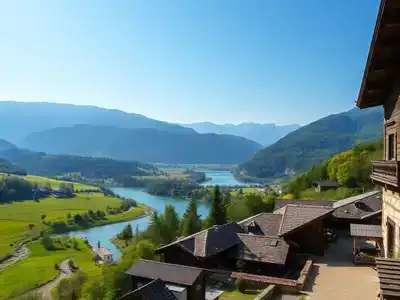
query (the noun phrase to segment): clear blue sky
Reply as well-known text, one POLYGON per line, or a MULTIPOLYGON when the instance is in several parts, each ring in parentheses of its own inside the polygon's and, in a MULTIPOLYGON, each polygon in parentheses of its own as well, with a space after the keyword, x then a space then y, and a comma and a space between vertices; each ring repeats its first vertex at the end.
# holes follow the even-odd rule
POLYGON ((0 100, 31 101, 43 101, 94 105, 142 114, 152 118, 175 122, 211 121, 216 123, 249 121, 305 124, 324 116, 353 108, 358 92, 379 4, 379 0, 262 0, 258 1, 236 0, 121 0, 115 1, 49 0, 25 1, 0 1, 0 100))

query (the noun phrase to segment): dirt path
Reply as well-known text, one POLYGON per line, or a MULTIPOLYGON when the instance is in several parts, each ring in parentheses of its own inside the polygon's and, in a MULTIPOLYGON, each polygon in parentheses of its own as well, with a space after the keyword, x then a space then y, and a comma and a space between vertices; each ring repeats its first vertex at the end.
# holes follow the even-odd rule
POLYGON ((0 272, 1 272, 7 268, 20 261, 28 257, 30 253, 28 248, 26 245, 22 245, 18 250, 16 250, 10 258, 1 264, 0 265, 0 272))
POLYGON ((53 299, 52 295, 51 294, 51 290, 58 285, 58 284, 62 279, 66 278, 72 274, 72 272, 69 267, 68 262, 70 260, 64 260, 60 265, 60 273, 56 278, 44 285, 36 289, 29 292, 29 294, 41 295, 44 299, 49 299, 49 300, 53 299))

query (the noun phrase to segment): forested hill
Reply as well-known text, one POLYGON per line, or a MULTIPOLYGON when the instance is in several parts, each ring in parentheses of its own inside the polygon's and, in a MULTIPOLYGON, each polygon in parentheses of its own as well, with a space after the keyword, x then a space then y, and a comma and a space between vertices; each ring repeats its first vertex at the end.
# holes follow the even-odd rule
POLYGON ((104 158, 96 158, 75 156, 63 155, 48 155, 45 153, 16 148, 6 150, 0 151, 0 172, 22 174, 24 170, 31 174, 52 177, 72 173, 76 173, 86 178, 93 179, 103 179, 112 178, 117 181, 132 176, 152 175, 158 170, 151 165, 141 163, 133 161, 120 161, 104 158))
POLYGON ((313 167, 307 172, 295 178, 285 187, 285 191, 297 199, 341 199, 370 190, 374 187, 370 177, 372 166, 372 160, 382 159, 383 155, 383 141, 380 140, 375 142, 356 145, 353 149, 343 152, 337 154, 318 165, 313 167), (335 191, 319 192, 315 192, 312 186, 312 182, 318 180, 332 180, 336 181, 340 184, 340 188, 335 191))
POLYGON ((249 161, 239 166, 239 171, 245 175, 262 178, 276 178, 284 176, 290 173, 304 172, 313 166, 320 163, 335 154, 352 148, 358 142, 373 141, 379 139, 382 135, 383 110, 379 107, 366 110, 360 110, 356 108, 343 113, 328 116, 302 127, 295 131, 290 133, 274 144, 259 151, 249 161))
POLYGON ((133 160, 152 163, 181 163, 236 164, 249 159, 255 152, 261 148, 260 144, 238 136, 226 135, 190 133, 176 133, 147 128, 139 129, 131 129, 101 126, 81 125, 77 125, 70 127, 56 128, 42 132, 31 134, 24 141, 24 147, 37 151, 44 151, 48 153, 76 155, 98 157, 108 157, 119 160, 133 160))
POLYGON ((30 133, 63 126, 71 126, 77 124, 88 124, 95 125, 112 126, 124 128, 151 128, 174 132, 186 132, 193 133, 195 130, 181 126, 148 118, 142 115, 124 112, 119 110, 102 108, 93 106, 84 106, 65 104, 38 102, 26 103, 24 102, 0 101, 0 137, 12 142, 18 145, 30 133))

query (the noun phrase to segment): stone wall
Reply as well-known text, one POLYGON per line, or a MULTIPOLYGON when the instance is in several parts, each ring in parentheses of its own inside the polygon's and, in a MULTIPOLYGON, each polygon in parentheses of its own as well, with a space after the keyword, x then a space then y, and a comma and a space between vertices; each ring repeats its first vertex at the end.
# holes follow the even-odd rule
POLYGON ((382 232, 383 238, 384 254, 386 258, 388 256, 387 241, 387 224, 388 216, 395 224, 394 232, 395 240, 394 247, 396 252, 400 252, 400 193, 392 191, 388 189, 383 188, 382 195, 382 232))

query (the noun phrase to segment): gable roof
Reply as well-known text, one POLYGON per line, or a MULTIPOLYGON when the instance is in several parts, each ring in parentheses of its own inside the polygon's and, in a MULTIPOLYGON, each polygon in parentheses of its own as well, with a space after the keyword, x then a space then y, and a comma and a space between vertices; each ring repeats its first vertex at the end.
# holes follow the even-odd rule
POLYGON ((129 293, 117 299, 120 300, 136 299, 137 296, 141 296, 143 300, 177 300, 173 293, 168 289, 163 281, 159 279, 155 279, 149 283, 129 293))
POLYGON ((295 230, 300 228, 316 220, 324 217, 333 212, 332 208, 320 206, 300 205, 294 205, 290 204, 282 208, 282 219, 279 231, 279 236, 283 236, 288 234, 295 230))
POLYGON ((140 259, 134 264, 126 272, 127 275, 151 279, 156 279, 158 278, 165 282, 178 284, 185 286, 190 286, 203 274, 203 269, 181 265, 172 264, 155 261, 147 260, 140 259))
POLYGON ((236 233, 245 233, 245 230, 235 222, 232 222, 212 227, 176 241, 167 245, 161 247, 156 250, 159 252, 166 248, 171 246, 176 245, 181 247, 192 254, 197 257, 209 257, 224 251, 236 245, 239 241, 236 233))
POLYGON ((323 187, 339 187, 339 185, 336 181, 330 180, 317 180, 312 183, 313 185, 317 185, 323 187))
POLYGON ((274 209, 275 211, 289 204, 300 205, 305 205, 322 206, 333 207, 333 206, 336 201, 334 200, 309 200, 291 199, 276 199, 275 201, 275 205, 274 209))
POLYGON ((338 201, 333 205, 335 210, 333 214, 336 218, 349 219, 363 219, 371 217, 377 215, 381 212, 382 208, 382 204, 381 195, 379 191, 374 191, 366 193, 338 201))
POLYGON ((284 265, 286 262, 289 246, 283 239, 275 237, 271 237, 255 235, 247 234, 237 234, 240 240, 236 253, 236 258, 240 258, 246 260, 266 263, 270 263, 284 265))
POLYGON ((366 108, 381 105, 389 98, 387 96, 390 91, 390 87, 396 78, 399 68, 399 58, 400 46, 398 42, 400 35, 400 8, 398 0, 382 0, 380 6, 366 64, 357 102, 358 108, 366 108))
POLYGON ((239 222, 237 223, 244 227, 253 226, 253 227, 258 226, 260 233, 266 236, 278 236, 280 224, 282 219, 282 216, 278 214, 272 213, 261 213, 254 216, 252 216, 246 219, 239 222))

